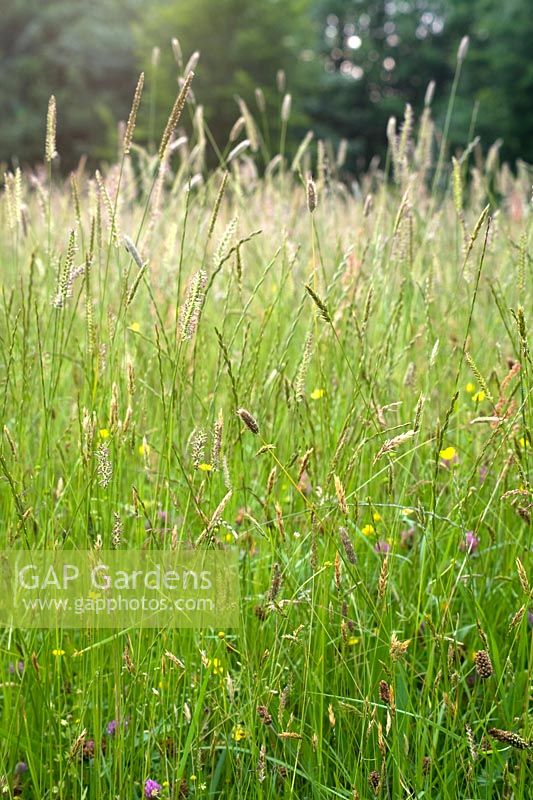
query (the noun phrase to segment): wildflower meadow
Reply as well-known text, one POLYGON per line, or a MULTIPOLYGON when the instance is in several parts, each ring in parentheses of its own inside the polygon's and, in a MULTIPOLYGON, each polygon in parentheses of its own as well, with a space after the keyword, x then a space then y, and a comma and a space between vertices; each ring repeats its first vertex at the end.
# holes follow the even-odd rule
MULTIPOLYGON (((233 551, 238 557, 239 625, 213 628, 30 629, 9 625, 0 629, 0 795, 6 798, 116 800, 199 798, 526 798, 531 796, 533 605, 531 566, 532 367, 528 328, 531 318, 532 169, 522 161, 512 168, 474 138, 454 153, 430 114, 435 85, 429 84, 425 105, 389 122, 387 159, 346 180, 341 152, 309 133, 291 158, 284 151, 285 131, 291 124, 290 96, 280 92, 281 141, 267 143, 263 119, 242 100, 227 147, 215 149, 188 71, 155 148, 139 146, 134 132, 145 76, 139 78, 129 119, 122 126, 117 162, 90 169, 83 163, 67 178, 57 168, 61 108, 52 96, 43 129, 43 166, 7 170, 1 203, 0 405, 3 431, 0 449, 0 513, 3 550, 151 551, 175 549, 233 551)), ((446 121, 453 126, 453 92, 446 121)))

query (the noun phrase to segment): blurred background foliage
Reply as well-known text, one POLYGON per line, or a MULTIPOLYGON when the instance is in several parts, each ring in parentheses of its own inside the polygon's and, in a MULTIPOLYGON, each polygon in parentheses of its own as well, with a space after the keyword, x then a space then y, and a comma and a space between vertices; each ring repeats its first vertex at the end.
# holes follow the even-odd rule
POLYGON ((501 138, 504 159, 533 161, 533 61, 530 56, 533 27, 531 0, 304 0, 90 0, 3 0, 0 30, 0 163, 30 165, 42 160, 46 111, 49 94, 55 93, 58 105, 58 146, 61 168, 67 172, 85 155, 93 162, 115 158, 118 121, 126 119, 139 70, 146 71, 145 95, 136 136, 142 143, 155 145, 177 91, 179 74, 195 51, 200 51, 193 91, 204 108, 212 154, 226 146, 230 130, 239 115, 238 98, 245 100, 263 133, 265 160, 279 150, 281 101, 286 92, 292 95, 291 121, 285 148, 292 153, 309 128, 319 137, 348 142, 348 166, 354 171, 365 168, 373 154, 384 154, 388 116, 401 118, 407 101, 419 115, 428 82, 435 79, 434 117, 442 125, 454 72, 459 40, 469 34, 470 48, 464 64, 452 123, 451 146, 463 147, 478 134, 485 149, 501 138), (256 87, 263 89, 265 109, 258 107, 256 87), (177 36, 181 53, 170 45, 177 36))

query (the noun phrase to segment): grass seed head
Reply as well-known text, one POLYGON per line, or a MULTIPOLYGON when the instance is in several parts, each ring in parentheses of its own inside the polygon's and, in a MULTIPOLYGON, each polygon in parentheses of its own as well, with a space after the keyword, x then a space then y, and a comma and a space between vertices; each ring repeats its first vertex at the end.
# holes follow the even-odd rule
POLYGON ((187 73, 180 91, 169 116, 161 141, 158 152, 159 158, 162 161, 165 157, 169 143, 178 123, 185 105, 192 81, 194 77, 194 73, 192 70, 187 73))
POLYGON ((496 740, 509 745, 517 749, 523 750, 531 748, 531 743, 522 738, 521 736, 513 732, 491 727, 488 731, 489 735, 496 740))
POLYGON ((49 163, 57 157, 56 142, 57 114, 56 99, 54 95, 51 95, 48 105, 46 130, 45 153, 45 160, 49 163))
POLYGON ((268 726, 272 724, 272 717, 268 710, 267 706, 261 705, 257 707, 257 713, 261 721, 264 725, 268 726))
POLYGON ((307 206, 310 213, 312 213, 316 210, 317 204, 317 195, 316 186, 312 178, 310 176, 307 181, 306 190, 307 202, 307 206))
POLYGON ((379 794, 381 787, 381 778, 380 774, 376 769, 370 772, 368 779, 369 784, 375 795, 379 794))
POLYGON ((348 562, 355 565, 357 561, 357 557, 352 543, 347 530, 343 527, 339 527, 339 534, 348 562))
POLYGON ((305 284, 305 288, 307 292, 317 307, 321 316, 325 322, 331 324, 332 320, 326 305, 316 293, 312 287, 308 284, 305 284))
POLYGON ((144 83, 144 72, 141 72, 136 87, 132 104, 125 131, 123 142, 123 154, 126 155, 130 153, 133 136, 136 124, 137 115, 140 104, 144 83))
POLYGON ((243 408, 239 408, 236 412, 237 415, 250 431, 255 435, 259 434, 259 427, 258 423, 252 414, 247 410, 243 408))
POLYGON ((486 650, 480 650, 475 653, 474 660, 476 671, 479 677, 485 680, 491 677, 494 671, 490 657, 486 650))
POLYGON ((389 685, 386 680, 381 680, 379 686, 379 693, 381 701, 387 705, 391 705, 392 695, 392 689, 389 685))

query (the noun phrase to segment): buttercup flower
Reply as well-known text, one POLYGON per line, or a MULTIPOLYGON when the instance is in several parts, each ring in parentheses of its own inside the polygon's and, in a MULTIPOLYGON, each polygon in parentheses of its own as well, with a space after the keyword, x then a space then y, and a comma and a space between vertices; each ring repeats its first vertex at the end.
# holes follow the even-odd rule
POLYGON ((452 461, 456 454, 456 451, 454 447, 450 446, 445 448, 439 452, 439 457, 445 461, 452 461))
POLYGON ((212 659, 214 660, 209 660, 208 665, 212 670, 213 675, 223 675, 224 671, 224 666, 223 668, 221 661, 217 658, 212 659))
POLYGON ((237 742, 241 741, 243 739, 248 735, 246 730, 241 726, 236 726, 233 730, 231 735, 233 739, 237 742))
POLYGON ((311 399, 316 400, 320 399, 325 395, 325 391, 326 390, 317 388, 311 394, 311 399))
POLYGON ((368 525, 363 526, 362 531, 363 535, 368 536, 374 533, 375 531, 374 526, 370 524, 366 524, 368 525))
POLYGON ((458 456, 456 450, 453 446, 448 446, 439 452, 440 463, 443 467, 450 468, 454 464, 455 464, 459 461, 458 456))

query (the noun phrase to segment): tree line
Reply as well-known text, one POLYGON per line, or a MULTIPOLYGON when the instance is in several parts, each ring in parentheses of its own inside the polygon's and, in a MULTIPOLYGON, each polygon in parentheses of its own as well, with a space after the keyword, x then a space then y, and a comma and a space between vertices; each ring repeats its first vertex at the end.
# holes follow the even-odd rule
POLYGON ((407 102, 420 114, 430 80, 435 82, 433 115, 442 127, 455 72, 458 42, 467 34, 471 43, 461 71, 450 135, 451 147, 464 147, 477 135, 486 149, 498 138, 504 159, 533 161, 533 66, 529 54, 533 23, 529 0, 341 0, 155 0, 149 3, 131 0, 5 0, 0 33, 0 163, 33 165, 42 160, 45 118, 49 95, 55 93, 58 109, 58 145, 61 169, 69 171, 86 155, 94 163, 114 159, 118 141, 118 121, 126 119, 139 70, 146 74, 145 93, 137 134, 145 146, 154 146, 179 87, 179 76, 191 61, 196 65, 194 91, 202 106, 211 157, 224 148, 244 103, 257 122, 265 161, 282 148, 292 154, 308 129, 337 145, 342 140, 348 167, 353 171, 366 168, 372 155, 385 153, 387 123, 391 115, 401 120, 407 102))

